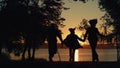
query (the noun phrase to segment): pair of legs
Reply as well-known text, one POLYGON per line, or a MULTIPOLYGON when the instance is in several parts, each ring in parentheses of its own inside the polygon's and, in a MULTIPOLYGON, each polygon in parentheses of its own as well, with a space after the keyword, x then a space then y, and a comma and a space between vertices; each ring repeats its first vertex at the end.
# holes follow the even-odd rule
POLYGON ((53 58, 54 57, 54 53, 49 53, 49 61, 53 61, 52 57, 53 58))
POLYGON ((26 44, 23 51, 22 56, 22 60, 26 59, 25 58, 25 53, 28 49, 28 59, 34 59, 35 57, 35 47, 33 47, 32 48, 33 44, 26 44), (32 50, 32 54, 31 56, 31 52, 32 50), (31 45, 32 45, 32 46, 31 46, 31 45))
POLYGON ((53 59, 51 59, 55 56, 53 55, 57 53, 57 49, 52 49, 54 50, 50 49, 49 50, 49 61, 53 61, 53 59))
POLYGON ((98 55, 95 49, 93 47, 92 50, 92 62, 98 62, 99 60, 98 55))
POLYGON ((96 51, 97 41, 93 41, 95 42, 90 42, 90 44, 92 51, 92 62, 98 62, 99 60, 98 55, 96 51))
POLYGON ((57 43, 55 43, 49 42, 48 45, 49 57, 49 61, 54 61, 52 59, 54 56, 55 53, 56 55, 57 51, 57 43))
POLYGON ((70 56, 69 60, 70 62, 74 62, 74 61, 75 49, 69 48, 69 58, 70 56))

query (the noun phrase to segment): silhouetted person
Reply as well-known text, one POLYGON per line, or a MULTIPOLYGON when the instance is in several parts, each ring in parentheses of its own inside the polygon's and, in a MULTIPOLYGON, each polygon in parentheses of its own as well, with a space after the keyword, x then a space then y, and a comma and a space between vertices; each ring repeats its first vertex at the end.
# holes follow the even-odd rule
POLYGON ((98 35, 102 36, 104 35, 101 35, 96 27, 97 21, 97 19, 93 19, 89 21, 91 27, 88 28, 85 34, 84 39, 85 40, 88 36, 88 40, 92 50, 92 62, 98 62, 99 60, 98 55, 96 51, 96 48, 98 39, 98 35))
POLYGON ((57 53, 57 36, 60 40, 62 44, 63 39, 62 41, 61 31, 59 30, 57 25, 55 24, 51 24, 48 29, 47 34, 48 47, 49 55, 49 61, 54 61, 51 59, 55 56, 53 55, 57 53))
POLYGON ((27 34, 27 36, 25 38, 25 42, 24 49, 22 55, 22 60, 26 59, 25 58, 25 52, 28 51, 28 59, 34 59, 35 57, 35 43, 36 39, 35 41, 34 36, 32 32, 31 34, 27 34), (32 54, 31 52, 32 50, 32 54))
POLYGON ((74 62, 75 49, 82 48, 83 48, 78 41, 78 40, 83 41, 82 39, 78 37, 75 33, 75 28, 69 28, 70 34, 68 35, 67 36, 64 41, 64 43, 69 49, 69 58, 70 56, 69 61, 74 62))

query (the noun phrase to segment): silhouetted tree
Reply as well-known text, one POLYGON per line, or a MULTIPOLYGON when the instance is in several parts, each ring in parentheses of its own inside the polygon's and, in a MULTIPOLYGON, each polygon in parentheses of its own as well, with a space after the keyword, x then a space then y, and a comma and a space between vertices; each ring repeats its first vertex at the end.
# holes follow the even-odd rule
MULTIPOLYGON (((120 10, 120 0, 100 0, 99 3, 101 10, 106 11, 111 17, 114 21, 115 29, 115 33, 114 34, 116 37, 116 45, 120 36, 120 22, 119 24, 120 20, 120 12, 119 14, 120 10)), ((119 49, 119 45, 117 45, 117 60, 120 61, 120 54, 119 51, 120 53, 119 49)))
POLYGON ((61 17, 62 8, 63 9, 67 10, 66 9, 68 8, 62 6, 65 4, 61 1, 63 0, 11 0, 13 1, 9 0, 0 0, 0 21, 2 24, 0 26, 1 33, 0 36, 1 41, 4 41, 5 43, 9 43, 8 41, 12 36, 13 38, 15 33, 16 35, 16 32, 23 32, 26 38, 27 37, 32 33, 32 35, 36 36, 40 36, 39 37, 42 41, 44 40, 45 30, 47 26, 51 23, 55 23, 59 25, 60 25, 64 24, 62 23, 65 19, 61 17))
POLYGON ((99 0, 100 9, 103 11, 106 11, 111 17, 114 21, 114 23, 113 23, 115 26, 115 33, 113 33, 119 35, 120 33, 119 31, 120 29, 119 25, 120 27, 119 21, 120 23, 120 13, 119 15, 120 9, 120 0, 113 0, 115 1, 111 0, 99 0))

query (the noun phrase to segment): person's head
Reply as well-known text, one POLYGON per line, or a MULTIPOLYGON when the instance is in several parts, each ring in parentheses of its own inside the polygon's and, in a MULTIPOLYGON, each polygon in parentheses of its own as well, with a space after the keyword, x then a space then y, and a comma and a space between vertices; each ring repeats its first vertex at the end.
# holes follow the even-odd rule
POLYGON ((90 25, 93 27, 95 27, 97 23, 97 19, 92 19, 90 20, 89 21, 90 25))
POLYGON ((75 32, 75 28, 69 28, 70 33, 74 34, 75 32))

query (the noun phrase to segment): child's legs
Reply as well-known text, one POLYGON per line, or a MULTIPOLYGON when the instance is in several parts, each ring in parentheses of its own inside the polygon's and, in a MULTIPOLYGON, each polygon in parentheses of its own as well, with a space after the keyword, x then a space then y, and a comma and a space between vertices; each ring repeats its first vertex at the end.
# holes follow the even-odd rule
POLYGON ((74 59, 75 49, 71 49, 70 47, 69 51, 70 61, 74 61, 74 59))

